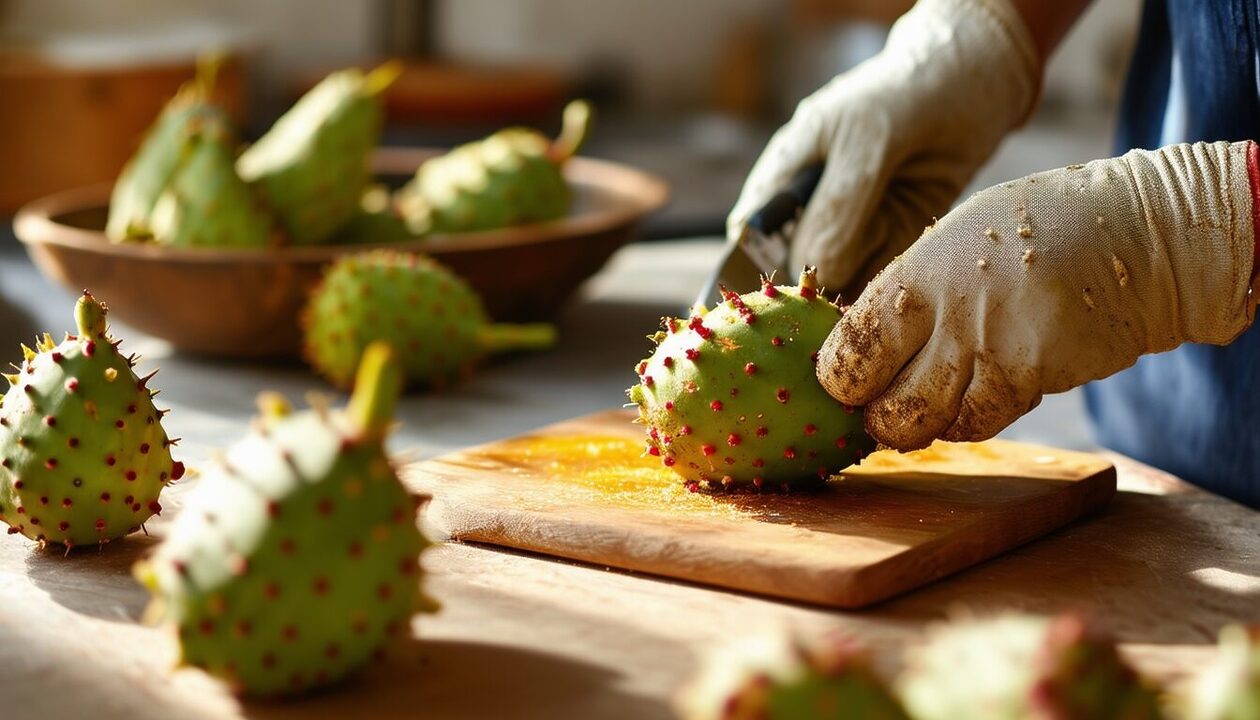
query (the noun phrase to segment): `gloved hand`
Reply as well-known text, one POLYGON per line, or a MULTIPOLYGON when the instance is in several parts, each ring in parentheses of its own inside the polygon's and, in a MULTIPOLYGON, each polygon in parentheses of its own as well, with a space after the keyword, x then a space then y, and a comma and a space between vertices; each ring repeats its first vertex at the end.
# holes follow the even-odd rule
POLYGON ((817 265, 821 283, 838 290, 867 278, 912 242, 933 218, 943 214, 1007 132, 1029 116, 1038 93, 1041 69, 1031 36, 1010 0, 921 0, 892 27, 884 49, 878 55, 838 77, 800 103, 792 119, 775 134, 753 168, 727 222, 728 237, 736 239, 750 214, 784 188, 799 169, 825 158, 824 173, 791 238, 790 266, 817 265))
POLYGON ((828 392, 846 404, 866 405, 866 429, 880 442, 904 451, 925 446, 935 439, 971 441, 989 438, 1039 403, 1043 394, 1063 391, 1131 366, 1141 354, 1169 350, 1186 341, 1226 345, 1252 322, 1256 302, 1251 289, 1254 252, 1253 195, 1248 166, 1255 170, 1256 143, 1179 144, 1037 174, 978 192, 927 230, 918 241, 877 276, 839 322, 820 353, 816 374, 828 392))

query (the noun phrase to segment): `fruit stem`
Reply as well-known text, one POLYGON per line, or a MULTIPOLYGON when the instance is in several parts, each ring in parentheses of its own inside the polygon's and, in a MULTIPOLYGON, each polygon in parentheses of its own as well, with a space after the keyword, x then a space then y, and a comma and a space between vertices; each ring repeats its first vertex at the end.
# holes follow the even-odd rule
POLYGON ((562 164, 576 154, 588 136, 591 128, 593 117, 593 109, 589 102, 582 100, 574 100, 567 104, 563 112, 562 128, 560 133, 551 145, 548 154, 551 160, 558 164, 562 164))
POLYGON ((277 392, 265 391, 258 395, 256 402, 259 412, 264 420, 278 420, 291 415, 292 407, 284 396, 277 392))
POLYGON ((200 53, 196 59, 196 73, 191 85, 196 96, 203 101, 209 99, 214 92, 216 86, 219 73, 226 61, 226 54, 220 50, 207 50, 200 53))
POLYGON ((817 269, 813 266, 805 266, 800 274, 797 287, 818 290, 817 279, 817 269))
POLYGON ((395 82, 401 75, 406 67, 400 60, 389 60, 370 71, 366 76, 364 85, 365 93, 372 96, 379 95, 395 82))
POLYGON ((487 353, 496 353, 529 349, 542 349, 550 347, 555 344, 557 337, 556 327, 545 323, 534 324, 493 324, 483 327, 478 334, 478 344, 487 353))
POLYGON ((76 303, 75 312, 76 325, 80 336, 84 338, 103 337, 106 330, 106 321, 107 307, 96 300, 88 291, 84 290, 83 294, 76 303))
POLYGON ((347 411, 349 419, 368 438, 383 439, 391 424, 396 403, 402 388, 402 374, 394 349, 388 343, 374 342, 364 350, 359 363, 354 388, 347 411))

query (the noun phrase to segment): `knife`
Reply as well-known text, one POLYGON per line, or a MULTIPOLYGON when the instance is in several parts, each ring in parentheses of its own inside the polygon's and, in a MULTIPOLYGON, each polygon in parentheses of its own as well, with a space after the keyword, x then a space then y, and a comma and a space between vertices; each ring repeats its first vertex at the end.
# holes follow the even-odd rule
POLYGON ((739 238, 727 242, 718 265, 697 296, 695 304, 710 308, 722 301, 721 291, 723 287, 736 292, 748 292, 759 287, 761 276, 787 272, 788 244, 781 232, 788 223, 796 220, 812 195, 823 173, 824 163, 820 161, 804 168, 796 173, 786 187, 774 196, 763 206, 749 216, 739 238))

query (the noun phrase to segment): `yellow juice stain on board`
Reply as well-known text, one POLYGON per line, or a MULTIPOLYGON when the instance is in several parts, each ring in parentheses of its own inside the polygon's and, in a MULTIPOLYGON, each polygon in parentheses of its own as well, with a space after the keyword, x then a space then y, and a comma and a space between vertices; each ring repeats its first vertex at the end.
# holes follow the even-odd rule
POLYGON ((538 509, 553 507, 579 495, 598 495, 601 502, 629 509, 739 517, 745 514, 718 497, 687 491, 682 476, 662 466, 658 458, 645 455, 641 441, 615 436, 583 435, 518 438, 497 444, 485 457, 511 468, 513 472, 547 482, 547 492, 540 495, 535 489, 521 500, 538 509))

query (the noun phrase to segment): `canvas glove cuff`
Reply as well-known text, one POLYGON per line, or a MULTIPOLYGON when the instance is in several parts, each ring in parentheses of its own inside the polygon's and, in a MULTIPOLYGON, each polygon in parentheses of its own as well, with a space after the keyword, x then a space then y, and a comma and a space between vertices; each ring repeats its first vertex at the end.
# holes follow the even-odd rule
POLYGON ((847 404, 866 405, 866 428, 878 441, 902 450, 923 447, 938 437, 950 440, 978 440, 991 437, 1037 404, 1043 394, 1063 391, 1131 366, 1141 354, 1169 350, 1184 342, 1227 344, 1251 323, 1255 307, 1250 285, 1255 247, 1249 158, 1254 142, 1174 145, 1036 174, 979 192, 950 212, 875 278, 833 331, 821 353, 817 376, 831 394, 847 404))

